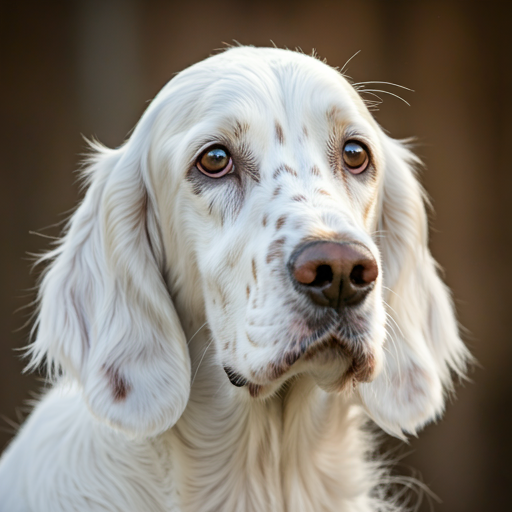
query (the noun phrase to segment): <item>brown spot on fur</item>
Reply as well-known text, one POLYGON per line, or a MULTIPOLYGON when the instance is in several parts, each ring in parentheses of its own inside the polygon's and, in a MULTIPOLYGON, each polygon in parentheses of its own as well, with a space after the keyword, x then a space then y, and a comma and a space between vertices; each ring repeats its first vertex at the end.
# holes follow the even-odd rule
POLYGON ((259 345, 256 342, 255 343, 246 331, 246 336, 250 344, 257 347, 259 345))
POLYGON ((255 283, 257 280, 257 271, 256 264, 254 259, 252 259, 252 272, 255 283))
POLYGON ((113 392, 113 397, 115 402, 124 401, 131 390, 130 385, 126 381, 120 374, 118 369, 111 366, 105 370, 106 376, 108 377, 110 386, 113 392))
POLYGON ((262 223, 263 227, 266 227, 267 226, 268 218, 266 214, 263 216, 262 223))
POLYGON ((273 197, 277 197, 279 194, 281 190, 281 186, 279 186, 274 190, 273 197))
POLYGON ((223 346, 223 350, 227 351, 229 348, 230 342, 228 341, 226 341, 223 346))
POLYGON ((298 175, 298 174, 294 169, 289 166, 285 164, 283 164, 274 171, 273 177, 274 179, 278 177, 281 174, 285 172, 295 177, 299 176, 298 175))
POLYGON ((303 126, 302 132, 304 137, 304 138, 308 138, 309 134, 306 126, 303 126))
POLYGON ((287 219, 286 215, 283 215, 277 220, 276 225, 276 229, 278 230, 282 228, 282 227, 285 223, 287 219))
POLYGON ((299 176, 298 175, 296 171, 287 165, 285 165, 287 164, 283 165, 283 169, 288 173, 295 177, 299 176))
POLYGON ((275 126, 276 139, 278 140, 279 144, 283 145, 284 143, 284 137, 283 130, 280 124, 276 121, 275 126))
POLYGON ((273 175, 273 179, 275 179, 281 174, 283 170, 282 167, 278 167, 274 172, 273 175))
POLYGON ((318 166, 314 165, 311 170, 311 173, 316 176, 321 176, 321 172, 318 166))
POLYGON ((292 197, 293 202, 294 201, 301 202, 306 202, 307 200, 305 196, 301 194, 299 194, 292 197))
POLYGON ((269 249, 267 256, 267 260, 266 258, 267 263, 270 263, 275 259, 283 256, 283 246, 285 242, 285 238, 282 238, 275 240, 270 244, 269 249))
POLYGON ((316 192, 317 193, 323 195, 328 196, 332 195, 329 192, 324 189, 317 189, 316 192))
POLYGON ((246 293, 248 299, 250 295, 250 289, 249 284, 246 288, 246 293))

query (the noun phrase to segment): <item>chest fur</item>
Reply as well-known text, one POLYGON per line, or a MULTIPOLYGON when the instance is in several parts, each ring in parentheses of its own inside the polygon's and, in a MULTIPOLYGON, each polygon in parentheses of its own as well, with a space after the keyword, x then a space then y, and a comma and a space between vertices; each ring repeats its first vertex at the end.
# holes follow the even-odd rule
POLYGON ((214 394, 196 388, 186 412, 174 429, 172 445, 177 464, 175 472, 183 511, 197 511, 254 512, 271 510, 275 512, 358 511, 375 510, 370 495, 375 479, 365 460, 368 441, 361 429, 363 419, 359 411, 345 403, 338 397, 325 394, 305 379, 295 382, 282 396, 263 401, 248 401, 240 394, 227 399, 218 389, 214 394))

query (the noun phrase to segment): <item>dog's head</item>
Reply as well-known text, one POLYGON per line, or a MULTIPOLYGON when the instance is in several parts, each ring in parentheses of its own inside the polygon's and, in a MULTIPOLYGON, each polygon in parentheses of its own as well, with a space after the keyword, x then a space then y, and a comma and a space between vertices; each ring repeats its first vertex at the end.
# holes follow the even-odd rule
POLYGON ((205 315, 213 340, 215 358, 233 384, 256 399, 274 392, 294 375, 309 373, 324 390, 335 392, 350 388, 379 425, 391 433, 411 432, 443 411, 443 389, 451 385, 450 369, 462 373, 467 353, 459 338, 449 294, 439 278, 427 245, 427 224, 422 190, 413 173, 417 160, 404 145, 387 137, 370 115, 362 99, 340 73, 310 56, 278 49, 233 48, 184 70, 159 93, 124 146, 112 151, 99 148, 89 168, 90 187, 67 232, 42 283, 38 336, 33 346, 34 365, 45 355, 81 383, 88 405, 96 415, 129 432, 155 434, 173 425, 186 406, 190 388, 190 363, 183 329, 170 296, 180 303, 181 322, 205 315))

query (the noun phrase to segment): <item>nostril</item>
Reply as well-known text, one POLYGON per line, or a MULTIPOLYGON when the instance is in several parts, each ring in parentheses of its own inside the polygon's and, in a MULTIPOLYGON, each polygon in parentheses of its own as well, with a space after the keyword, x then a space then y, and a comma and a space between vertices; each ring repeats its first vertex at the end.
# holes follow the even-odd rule
POLYGON ((357 286, 361 286, 367 284, 364 278, 364 271, 365 269, 363 265, 356 265, 352 270, 349 277, 352 284, 356 285, 357 286))
POLYGON ((357 287, 362 287, 368 285, 372 283, 377 279, 378 273, 378 268, 376 262, 373 260, 367 260, 360 263, 356 264, 351 271, 349 277, 351 284, 357 287))
POLYGON ((333 279, 333 273, 332 268, 328 265, 323 264, 317 267, 315 279, 308 285, 310 286, 320 288, 332 283, 333 279))

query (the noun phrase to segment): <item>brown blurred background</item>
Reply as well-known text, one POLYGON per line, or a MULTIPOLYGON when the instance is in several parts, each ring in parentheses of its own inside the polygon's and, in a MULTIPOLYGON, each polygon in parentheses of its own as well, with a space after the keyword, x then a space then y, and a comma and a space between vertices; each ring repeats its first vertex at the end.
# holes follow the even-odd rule
MULTIPOLYGON (((31 273, 27 254, 48 248, 48 240, 28 233, 33 230, 49 236, 59 235, 58 223, 80 198, 75 172, 85 145, 80 135, 95 136, 108 145, 118 146, 139 118, 149 101, 173 74, 234 39, 246 44, 300 47, 308 54, 313 48, 332 65, 340 66, 359 50, 347 71, 356 81, 383 80, 414 88, 414 93, 383 86, 391 92, 401 94, 412 106, 385 95, 376 119, 396 138, 417 136, 418 152, 428 166, 422 178, 435 206, 431 248, 446 272, 446 280, 454 292, 460 321, 468 331, 464 337, 481 366, 471 373, 472 382, 458 387, 456 400, 449 404, 443 421, 427 428, 401 453, 408 453, 398 466, 399 473, 411 474, 410 466, 420 471, 423 480, 443 502, 433 502, 433 509, 440 512, 512 511, 512 370, 512 311, 511 307, 512 271, 512 168, 509 157, 512 138, 512 18, 505 2, 397 1, 266 1, 230 0, 177 2, 158 0, 70 0, 9 2, 2 6, 0 38, 1 65, 0 186, 0 280, 0 415, 13 421, 25 402, 41 385, 36 376, 21 376, 23 364, 15 350, 27 342, 28 328, 18 330, 27 319, 27 311, 14 311, 32 300, 37 273, 31 273)), ((2 418, 0 428, 0 449, 9 441, 14 429, 2 418)), ((420 510, 430 510, 426 501, 420 510)))

